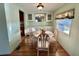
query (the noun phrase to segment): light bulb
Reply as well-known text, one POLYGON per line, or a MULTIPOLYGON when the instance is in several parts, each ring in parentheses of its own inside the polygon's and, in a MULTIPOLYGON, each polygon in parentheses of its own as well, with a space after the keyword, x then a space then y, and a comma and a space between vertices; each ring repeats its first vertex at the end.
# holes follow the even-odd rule
POLYGON ((42 7, 40 6, 39 5, 38 10, 42 10, 42 7))
POLYGON ((34 21, 39 22, 37 20, 34 21))

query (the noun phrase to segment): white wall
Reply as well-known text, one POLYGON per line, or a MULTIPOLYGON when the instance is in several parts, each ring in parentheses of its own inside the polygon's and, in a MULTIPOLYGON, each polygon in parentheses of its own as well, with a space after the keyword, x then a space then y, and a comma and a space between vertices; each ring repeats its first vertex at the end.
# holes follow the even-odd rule
POLYGON ((19 10, 23 10, 15 4, 8 4, 10 3, 7 4, 6 2, 5 7, 6 18, 7 26, 8 33, 9 41, 10 51, 12 52, 19 44, 21 40, 20 31, 20 27, 19 14, 19 10))
MULTIPOLYGON (((78 47, 79 43, 79 34, 78 36, 79 30, 79 4, 75 4, 71 3, 73 4, 66 4, 62 7, 58 9, 55 11, 54 12, 54 16, 59 13, 63 12, 70 9, 75 8, 75 17, 72 21, 72 24, 70 34, 69 36, 63 33, 58 31, 58 40, 59 42, 67 52, 71 55, 79 55, 79 45, 78 47)), ((56 25, 55 22, 54 25, 56 25)))
POLYGON ((7 30, 6 21, 5 13, 4 10, 5 12, 4 8, 4 4, 1 4, 0 2, 0 55, 6 54, 11 52, 9 52, 9 49, 10 51, 9 46, 8 34, 7 30))

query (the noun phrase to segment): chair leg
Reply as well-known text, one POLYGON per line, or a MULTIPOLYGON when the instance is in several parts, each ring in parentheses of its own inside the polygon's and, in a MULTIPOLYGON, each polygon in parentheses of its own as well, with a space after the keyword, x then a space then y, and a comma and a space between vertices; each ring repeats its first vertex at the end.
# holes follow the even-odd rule
POLYGON ((48 57, 49 55, 49 47, 48 49, 48 57))
POLYGON ((48 50, 48 57, 49 55, 49 48, 48 50))
POLYGON ((39 56, 39 50, 37 48, 37 56, 39 56))

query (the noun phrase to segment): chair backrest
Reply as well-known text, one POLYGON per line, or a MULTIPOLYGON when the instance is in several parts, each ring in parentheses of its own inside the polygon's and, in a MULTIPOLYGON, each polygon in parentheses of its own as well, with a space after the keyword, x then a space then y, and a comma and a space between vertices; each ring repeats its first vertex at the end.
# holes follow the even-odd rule
POLYGON ((40 35, 38 38, 37 44, 38 42, 38 49, 40 45, 40 48, 46 48, 46 43, 48 40, 49 39, 47 35, 43 36, 44 35, 40 35))

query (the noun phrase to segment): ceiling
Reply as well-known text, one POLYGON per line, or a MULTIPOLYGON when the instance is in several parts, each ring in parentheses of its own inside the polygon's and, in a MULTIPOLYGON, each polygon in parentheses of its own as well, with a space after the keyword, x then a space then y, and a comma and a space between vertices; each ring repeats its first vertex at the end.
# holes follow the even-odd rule
POLYGON ((62 6, 63 5, 65 4, 63 3, 42 3, 44 6, 43 10, 39 11, 36 6, 39 4, 37 3, 18 3, 17 5, 23 8, 25 11, 30 12, 49 12, 53 11, 58 8, 62 6))

